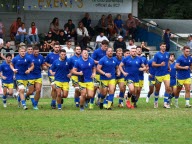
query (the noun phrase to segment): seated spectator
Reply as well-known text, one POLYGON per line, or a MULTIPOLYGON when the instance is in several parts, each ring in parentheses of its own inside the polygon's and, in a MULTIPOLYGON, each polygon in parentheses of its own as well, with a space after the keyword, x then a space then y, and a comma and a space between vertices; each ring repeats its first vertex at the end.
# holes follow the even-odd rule
POLYGON ((2 47, 1 50, 1 58, 4 60, 6 60, 6 54, 9 53, 12 55, 12 59, 14 56, 14 51, 10 46, 10 41, 6 41, 5 47, 2 47))
POLYGON ((77 30, 77 41, 82 49, 85 49, 87 46, 88 41, 89 43, 89 36, 86 26, 85 28, 82 22, 79 22, 77 30))
POLYGON ((114 42, 113 49, 114 47, 114 51, 115 53, 117 49, 120 48, 124 51, 126 48, 126 43, 124 41, 122 36, 118 36, 118 39, 114 42))
POLYGON ((98 32, 102 32, 101 31, 105 33, 106 33, 107 27, 107 22, 105 18, 105 15, 102 15, 101 19, 99 20, 97 25, 96 28, 98 32))
POLYGON ((94 36, 94 31, 92 27, 91 26, 91 19, 89 13, 85 13, 85 15, 83 19, 81 20, 84 26, 85 28, 86 26, 86 30, 87 29, 89 34, 91 37, 94 36))
POLYGON ((47 46, 48 45, 44 43, 44 44, 40 46, 40 50, 41 56, 42 54, 45 58, 46 57, 50 50, 49 49, 47 46))
POLYGON ((191 53, 192 51, 192 34, 188 36, 188 41, 186 45, 189 47, 190 47, 191 53))
POLYGON ((142 40, 141 45, 142 52, 144 52, 146 57, 149 56, 149 52, 150 48, 147 47, 145 42, 143 41, 142 40))
POLYGON ((10 28, 10 36, 11 40, 15 40, 15 37, 17 33, 18 28, 21 27, 22 21, 21 23, 21 19, 19 16, 16 21, 12 23, 11 27, 10 28))
POLYGON ((38 31, 37 26, 36 28, 34 21, 33 23, 32 21, 31 26, 29 29, 29 33, 28 31, 29 37, 32 41, 33 44, 38 44, 39 42, 38 31))
POLYGON ((135 36, 137 25, 135 18, 134 19, 131 13, 129 13, 128 16, 128 18, 126 22, 126 26, 127 34, 125 34, 129 36, 129 38, 131 38, 135 39, 135 36))
POLYGON ((127 48, 130 52, 131 48, 135 48, 138 47, 134 44, 134 40, 132 38, 131 40, 130 38, 129 43, 127 47, 127 48))
POLYGON ((4 32, 5 34, 5 29, 1 19, 0 20, 0 38, 3 38, 4 32))
POLYGON ((70 36, 75 38, 76 40, 76 33, 75 26, 70 18, 68 21, 69 22, 64 25, 64 28, 65 30, 67 26, 68 28, 68 32, 70 35, 70 36))
POLYGON ((106 29, 107 33, 107 36, 109 40, 112 40, 116 37, 117 33, 114 26, 114 21, 111 14, 109 14, 106 19, 105 22, 106 20, 107 27, 107 31, 106 29))
POLYGON ((124 38, 126 34, 126 30, 122 27, 124 26, 122 19, 121 21, 121 16, 119 13, 114 21, 115 28, 118 34, 118 35, 122 35, 124 38))
POLYGON ((60 31, 59 26, 59 19, 56 17, 55 17, 50 24, 49 30, 51 31, 54 38, 55 39, 57 39, 59 35, 59 29, 60 31))
POLYGON ((64 49, 65 49, 67 57, 68 58, 72 57, 74 55, 74 51, 72 47, 71 46, 71 41, 69 39, 66 44, 67 44, 66 47, 61 48, 64 49))
POLYGON ((99 34, 96 38, 96 48, 95 49, 99 48, 101 43, 103 40, 107 40, 109 42, 108 38, 105 36, 104 37, 104 32, 102 31, 101 30, 100 35, 99 34))
POLYGON ((52 35, 52 33, 50 30, 44 40, 44 42, 47 46, 47 47, 50 51, 54 46, 55 40, 52 35))
POLYGON ((26 39, 27 41, 28 42, 26 43, 31 44, 31 39, 30 41, 29 36, 26 31, 25 24, 26 23, 22 23, 21 25, 22 26, 18 28, 16 36, 16 40, 20 42, 21 43, 22 41, 24 44, 26 39))
POLYGON ((64 32, 64 30, 60 30, 59 34, 58 41, 60 44, 61 45, 65 45, 65 44, 68 39, 68 34, 67 36, 64 32))
POLYGON ((0 48, 2 48, 4 44, 4 42, 2 38, 0 38, 0 48))
POLYGON ((72 38, 68 27, 67 26, 64 30, 64 34, 66 35, 67 39, 71 39, 72 38))

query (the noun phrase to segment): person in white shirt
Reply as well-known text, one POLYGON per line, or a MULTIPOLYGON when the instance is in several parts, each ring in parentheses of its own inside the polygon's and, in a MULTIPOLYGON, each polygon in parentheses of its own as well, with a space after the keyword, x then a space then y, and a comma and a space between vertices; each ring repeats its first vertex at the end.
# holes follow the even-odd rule
POLYGON ((0 48, 2 48, 4 44, 4 42, 2 38, 0 38, 0 48))
POLYGON ((38 44, 39 43, 38 30, 35 24, 35 22, 32 22, 31 24, 31 28, 30 26, 28 34, 30 39, 32 40, 33 44, 38 44))
POLYGON ((66 44, 67 44, 66 47, 61 48, 64 49, 65 49, 67 57, 68 58, 72 57, 74 55, 74 51, 72 47, 71 46, 71 41, 69 39, 66 44))
POLYGON ((130 49, 135 48, 138 47, 134 44, 134 40, 132 39, 131 39, 130 38, 129 43, 127 47, 128 50, 132 50, 130 49))
POLYGON ((104 37, 104 32, 102 31, 99 33, 101 34, 96 37, 96 42, 95 49, 99 48, 102 41, 105 40, 109 42, 108 38, 105 36, 104 37))
POLYGON ((24 43, 26 38, 26 41, 27 39, 28 44, 32 44, 30 38, 29 40, 29 35, 27 34, 25 26, 25 23, 23 23, 22 22, 21 27, 18 28, 16 36, 16 40, 24 43))

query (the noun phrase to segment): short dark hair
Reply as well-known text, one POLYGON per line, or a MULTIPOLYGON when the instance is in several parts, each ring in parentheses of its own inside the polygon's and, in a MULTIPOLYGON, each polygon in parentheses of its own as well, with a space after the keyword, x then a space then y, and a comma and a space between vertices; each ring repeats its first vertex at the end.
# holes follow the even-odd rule
POLYGON ((174 56, 175 58, 175 54, 174 53, 170 53, 170 56, 174 56))
POLYGON ((60 44, 57 40, 54 44, 54 47, 56 45, 60 45, 60 44))
POLYGON ((127 41, 132 41, 134 44, 135 40, 134 39, 130 39, 127 41))
POLYGON ((33 47, 33 50, 39 50, 39 47, 37 45, 33 47))
POLYGON ((21 17, 17 17, 17 20, 21 20, 21 17))
POLYGON ((60 53, 62 52, 66 53, 66 50, 64 49, 62 49, 61 48, 60 53))
POLYGON ((68 18, 68 22, 73 20, 69 19, 68 18))
POLYGON ((137 46, 136 49, 141 48, 141 46, 137 46))
POLYGON ((166 45, 166 43, 165 42, 161 42, 160 45, 161 46, 162 45, 166 45))
POLYGON ((125 49, 123 52, 123 53, 130 52, 130 50, 129 49, 125 49))
POLYGON ((6 55, 6 59, 7 57, 11 57, 12 59, 12 55, 9 53, 7 53, 6 55))
POLYGON ((190 51, 190 47, 186 46, 185 47, 184 45, 183 50, 189 49, 190 51))
POLYGON ((103 45, 109 45, 109 42, 106 40, 104 40, 100 43, 103 45))
POLYGON ((32 47, 33 49, 33 45, 31 44, 29 44, 28 43, 27 48, 32 47))

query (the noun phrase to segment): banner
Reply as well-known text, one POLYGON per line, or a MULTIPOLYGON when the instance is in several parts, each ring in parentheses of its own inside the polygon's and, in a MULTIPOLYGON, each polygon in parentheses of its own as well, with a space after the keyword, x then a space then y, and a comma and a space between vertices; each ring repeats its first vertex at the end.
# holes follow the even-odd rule
POLYGON ((115 13, 131 13, 132 11, 132 0, 24 0, 24 10, 39 11, 59 11, 78 12, 96 12, 115 13))

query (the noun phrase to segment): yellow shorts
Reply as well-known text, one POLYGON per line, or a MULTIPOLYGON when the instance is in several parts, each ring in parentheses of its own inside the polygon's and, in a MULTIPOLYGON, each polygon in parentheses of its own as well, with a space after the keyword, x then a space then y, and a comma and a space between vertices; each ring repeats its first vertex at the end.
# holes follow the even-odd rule
POLYGON ((16 82, 17 86, 23 85, 25 88, 27 86, 28 82, 27 80, 17 80, 16 82))
POLYGON ((94 83, 92 82, 83 82, 85 83, 79 82, 80 90, 86 89, 90 90, 94 90, 94 83))
POLYGON ((143 80, 139 80, 139 87, 141 87, 142 88, 144 84, 144 81, 143 80))
POLYGON ((28 86, 33 85, 36 83, 42 84, 42 78, 37 78, 39 79, 28 80, 28 86))
POLYGON ((3 83, 2 86, 4 88, 13 89, 14 85, 13 83, 8 83, 10 84, 3 83))
POLYGON ((69 91, 69 83, 68 82, 64 82, 54 81, 56 88, 60 88, 65 91, 69 91))
POLYGON ((125 83, 125 82, 124 78, 120 78, 122 79, 116 79, 116 84, 121 83, 125 83))
POLYGON ((126 85, 131 84, 133 83, 135 87, 139 87, 139 82, 134 82, 131 80, 127 80, 126 83, 126 85))
POLYGON ((94 83, 100 83, 100 75, 98 74, 97 73, 94 79, 94 83))
POLYGON ((149 80, 149 86, 154 86, 155 85, 155 81, 153 81, 149 80))
POLYGON ((72 84, 73 86, 78 85, 78 76, 73 76, 75 75, 71 76, 72 84))
POLYGON ((114 85, 115 87, 116 83, 115 79, 110 79, 112 80, 101 80, 100 82, 100 86, 104 88, 109 86, 110 85, 114 85))
POLYGON ((169 80, 170 82, 170 75, 168 73, 167 75, 161 76, 155 76, 156 81, 157 83, 161 83, 166 80, 169 80))
POLYGON ((187 78, 189 79, 185 79, 181 80, 177 79, 177 86, 184 86, 182 85, 187 84, 191 85, 191 78, 187 78))
POLYGON ((52 83, 54 82, 54 76, 49 76, 49 80, 51 84, 52 83))

